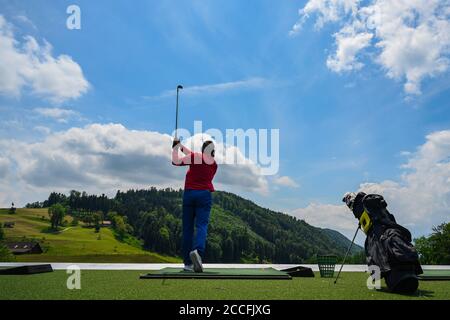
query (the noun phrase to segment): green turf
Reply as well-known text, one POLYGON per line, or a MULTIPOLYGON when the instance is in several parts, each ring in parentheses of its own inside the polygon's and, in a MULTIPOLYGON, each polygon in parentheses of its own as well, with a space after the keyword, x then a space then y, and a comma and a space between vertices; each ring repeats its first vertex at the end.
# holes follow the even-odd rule
POLYGON ((420 287, 418 293, 412 296, 393 294, 386 291, 384 284, 381 291, 368 290, 366 286, 367 275, 363 273, 342 273, 342 277, 335 286, 332 279, 323 279, 316 273, 316 278, 294 278, 290 281, 266 280, 200 280, 196 279, 180 280, 140 280, 138 276, 146 271, 81 271, 81 290, 70 290, 66 288, 67 275, 65 271, 54 271, 56 272, 24 276, 0 276, 0 299, 235 299, 239 300, 258 299, 384 299, 413 299, 426 300, 433 299, 450 300, 450 282, 420 282, 420 287))
POLYGON ((423 274, 419 276, 420 279, 425 280, 449 280, 450 282, 450 270, 425 270, 423 274))
POLYGON ((450 276, 450 270, 425 270, 423 274, 425 275, 436 276, 450 276))
MULTIPOLYGON (((14 228, 4 228, 6 236, 6 241, 19 240, 23 237, 39 240, 46 251, 42 254, 20 255, 15 257, 18 262, 118 262, 136 262, 149 263, 180 262, 180 259, 169 257, 143 250, 140 246, 137 239, 126 241, 119 241, 115 236, 111 228, 101 228, 99 233, 96 233, 93 228, 86 228, 81 225, 77 226, 68 226, 57 233, 49 233, 47 230, 50 224, 47 209, 17 209, 16 214, 8 214, 6 210, 0 211, 0 224, 10 220, 15 222, 14 228)), ((72 218, 69 215, 64 218, 70 223, 72 218)))
POLYGON ((291 278, 287 273, 271 268, 205 268, 202 273, 187 272, 180 268, 166 268, 155 271, 142 275, 141 278, 149 279, 153 279, 157 278, 162 279, 191 279, 195 278, 200 279, 267 279, 290 280, 291 278))

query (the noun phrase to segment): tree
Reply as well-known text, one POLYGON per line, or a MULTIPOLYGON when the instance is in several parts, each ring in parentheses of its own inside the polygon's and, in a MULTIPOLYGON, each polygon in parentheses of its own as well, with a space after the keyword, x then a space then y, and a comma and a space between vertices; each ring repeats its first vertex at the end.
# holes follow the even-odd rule
POLYGON ((75 190, 71 190, 70 192, 69 199, 69 204, 72 209, 78 209, 80 208, 81 196, 81 192, 75 190))
POLYGON ((15 259, 13 255, 12 255, 10 251, 4 244, 0 242, 0 260, 1 262, 14 261, 15 259))
POLYGON ((122 216, 115 214, 112 218, 112 223, 114 228, 117 233, 118 237, 121 239, 123 239, 127 232, 127 226, 122 216))
POLYGON ((5 236, 3 228, 1 222, 0 223, 0 241, 1 241, 3 240, 5 236))
POLYGON ((98 212, 91 215, 92 217, 92 221, 94 224, 95 231, 96 233, 100 232, 101 224, 102 221, 101 216, 102 214, 99 212, 98 212))
POLYGON ((87 214, 83 215, 82 221, 86 223, 88 226, 92 226, 92 224, 94 221, 93 215, 91 214, 87 214))
POLYGON ((51 228, 55 230, 57 229, 59 225, 61 225, 62 222, 66 212, 66 208, 59 203, 57 203, 48 208, 48 213, 50 217, 51 227, 51 228))
POLYGON ((71 226, 78 226, 79 224, 79 219, 76 217, 74 217, 71 223, 71 226))
POLYGON ((227 238, 224 243, 223 246, 223 257, 225 262, 232 262, 234 257, 234 244, 232 239, 231 238, 227 238))
POLYGON ((354 264, 366 264, 366 258, 365 251, 361 251, 361 252, 356 253, 348 259, 349 263, 354 264))
POLYGON ((4 240, 5 236, 4 231, 0 222, 0 261, 3 262, 10 261, 14 261, 14 257, 9 250, 1 241, 4 240))
POLYGON ((433 259, 433 249, 432 244, 429 238, 423 236, 414 240, 415 244, 415 246, 419 254, 420 260, 422 264, 434 264, 433 259))
POLYGON ((27 203, 25 207, 28 208, 43 208, 43 202, 36 201, 36 202, 31 203, 27 203))
POLYGON ((54 204, 58 204, 57 203, 65 205, 67 201, 67 197, 63 194, 60 193, 52 192, 49 196, 48 200, 44 201, 43 206, 44 207, 50 207, 54 204))
POLYGON ((415 240, 415 244, 416 248, 419 253, 422 264, 450 264, 450 223, 444 223, 433 228, 433 233, 428 237, 422 237, 415 240))
POLYGON ((11 207, 9 210, 9 214, 15 214, 16 213, 16 209, 14 203, 13 204, 12 202, 11 207))

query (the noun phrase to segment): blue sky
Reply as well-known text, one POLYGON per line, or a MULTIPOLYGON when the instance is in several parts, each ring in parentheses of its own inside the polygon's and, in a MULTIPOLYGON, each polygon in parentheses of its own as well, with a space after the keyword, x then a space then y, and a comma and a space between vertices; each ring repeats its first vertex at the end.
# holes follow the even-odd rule
MULTIPOLYGON (((404 77, 389 78, 387 65, 380 64, 375 57, 380 49, 374 46, 358 57, 364 67, 336 73, 327 66, 327 60, 336 48, 334 35, 349 21, 347 15, 318 29, 314 15, 325 17, 323 12, 312 10, 297 33, 289 34, 299 17, 298 9, 305 8, 309 1, 75 1, 0 1, 0 13, 11 27, 19 46, 25 35, 33 36, 42 48, 47 41, 52 47, 52 56, 68 55, 82 70, 82 76, 89 84, 89 89, 75 96, 57 101, 24 85, 18 95, 0 94, 1 139, 10 145, 15 141, 30 144, 42 141, 54 133, 95 124, 120 124, 128 130, 149 131, 170 135, 174 125, 174 96, 164 97, 163 93, 181 83, 186 87, 216 85, 260 79, 259 85, 238 86, 232 90, 205 91, 201 94, 181 96, 180 125, 192 130, 193 120, 202 120, 204 128, 268 128, 280 128, 280 176, 288 176, 298 187, 279 185, 262 194, 246 189, 228 188, 265 206, 294 214, 320 225, 307 209, 312 204, 340 211, 343 192, 358 190, 363 183, 382 184, 383 180, 403 184, 402 176, 418 168, 406 169, 401 166, 420 156, 418 149, 427 143, 427 135, 450 130, 450 77, 447 69, 420 78, 421 94, 404 91, 404 77), (66 25, 66 7, 76 3, 81 9, 81 30, 67 30, 66 25), (38 112, 38 108, 71 110, 64 115, 51 116, 38 112)), ((411 226, 417 235, 429 232, 432 223, 444 222, 446 206, 437 208, 436 218, 410 221, 407 213, 401 221, 411 226)), ((19 172, 14 180, 18 188, 33 190, 39 186, 16 182, 24 176, 19 172)), ((30 191, 23 191, 28 195, 15 201, 42 200, 30 191)), ((351 233, 349 225, 354 222, 350 218, 345 225, 335 226, 347 235, 351 233)), ((8 193, 5 186, 3 206, 18 192, 8 193)), ((330 220, 326 226, 333 228, 336 220, 330 220)), ((442 58, 448 57, 448 52, 438 51, 442 58)), ((447 190, 438 200, 448 199, 447 190)), ((66 189, 49 185, 48 189, 66 189)), ((401 203, 395 207, 406 211, 401 203)), ((11 168, 17 169, 21 165, 13 164, 11 168)), ((368 4, 378 1, 364 1, 368 4)))

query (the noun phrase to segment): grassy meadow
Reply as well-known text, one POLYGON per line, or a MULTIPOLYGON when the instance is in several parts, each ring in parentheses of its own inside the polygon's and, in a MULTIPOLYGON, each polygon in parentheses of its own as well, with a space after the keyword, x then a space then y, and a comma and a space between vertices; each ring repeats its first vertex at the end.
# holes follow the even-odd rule
POLYGON ((9 214, 7 209, 0 209, 0 223, 9 222, 15 222, 14 228, 4 228, 6 237, 6 241, 35 240, 39 241, 44 251, 43 254, 16 255, 15 257, 17 262, 113 262, 130 263, 134 262, 138 263, 179 262, 180 260, 176 258, 163 256, 158 254, 143 250, 141 244, 137 239, 129 237, 121 241, 118 240, 111 228, 101 228, 97 234, 93 228, 89 228, 81 223, 76 226, 71 226, 72 218, 69 216, 64 217, 67 223, 65 227, 61 227, 58 232, 51 232, 49 229, 50 224, 47 209, 17 209, 15 214, 9 214))

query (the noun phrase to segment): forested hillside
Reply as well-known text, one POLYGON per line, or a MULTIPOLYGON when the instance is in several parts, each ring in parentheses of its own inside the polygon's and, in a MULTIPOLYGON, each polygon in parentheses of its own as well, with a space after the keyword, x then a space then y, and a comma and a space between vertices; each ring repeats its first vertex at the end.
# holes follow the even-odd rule
MULTIPOLYGON (((312 261, 317 254, 335 254, 342 257, 350 241, 337 232, 314 227, 289 215, 263 208, 250 201, 231 193, 217 191, 213 195, 213 206, 207 244, 205 262, 250 262, 301 263, 312 261)), ((162 254, 180 256, 182 227, 181 221, 182 207, 182 191, 169 189, 160 190, 152 188, 147 190, 131 190, 124 192, 118 191, 115 197, 110 199, 104 195, 99 196, 73 191, 68 195, 53 193, 42 203, 29 204, 28 207, 47 207, 59 203, 67 207, 69 214, 76 216, 81 220, 94 221, 110 218, 121 233, 130 233, 143 240, 145 248, 162 254)), ((355 246, 355 252, 362 249, 355 246)))

